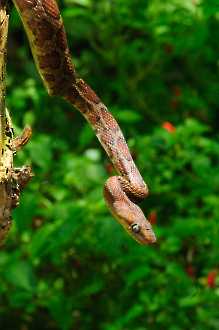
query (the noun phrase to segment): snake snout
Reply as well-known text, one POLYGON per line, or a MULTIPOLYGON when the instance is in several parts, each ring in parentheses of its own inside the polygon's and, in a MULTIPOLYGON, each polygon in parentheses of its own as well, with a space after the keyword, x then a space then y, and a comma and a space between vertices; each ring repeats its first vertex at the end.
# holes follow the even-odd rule
POLYGON ((144 245, 152 244, 156 242, 156 237, 150 224, 151 223, 142 224, 144 223, 138 224, 136 223, 131 226, 132 234, 133 238, 141 244, 144 245))
MULTIPOLYGON (((148 244, 152 244, 156 243, 157 240, 155 235, 152 229, 150 231, 150 237, 148 239, 148 244)), ((145 229, 148 231, 149 231, 149 229, 145 229)))
POLYGON ((150 223, 147 223, 146 225, 145 232, 145 236, 148 242, 148 244, 152 244, 156 242, 156 240, 157 240, 154 232, 150 223))

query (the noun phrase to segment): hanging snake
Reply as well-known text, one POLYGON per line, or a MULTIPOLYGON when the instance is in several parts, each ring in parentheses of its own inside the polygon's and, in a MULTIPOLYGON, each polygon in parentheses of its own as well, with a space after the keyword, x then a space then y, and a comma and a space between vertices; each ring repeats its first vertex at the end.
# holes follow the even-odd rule
POLYGON ((156 242, 156 238, 150 223, 145 217, 141 209, 136 203, 145 198, 148 194, 148 189, 135 164, 120 128, 116 121, 107 108, 100 99, 86 82, 78 77, 71 59, 71 55, 68 47, 66 35, 63 23, 58 6, 55 0, 13 0, 14 3, 19 13, 29 40, 33 56, 39 73, 48 92, 52 96, 60 96, 69 102, 78 109, 92 127, 98 139, 112 162, 115 169, 119 175, 108 178, 104 186, 104 198, 112 214, 124 228, 135 240, 141 244, 147 244, 156 242))

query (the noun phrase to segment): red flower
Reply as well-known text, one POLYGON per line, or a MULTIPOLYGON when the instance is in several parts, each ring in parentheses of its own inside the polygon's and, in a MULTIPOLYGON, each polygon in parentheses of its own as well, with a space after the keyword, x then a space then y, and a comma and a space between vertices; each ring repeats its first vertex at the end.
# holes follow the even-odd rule
POLYGON ((180 97, 182 93, 182 91, 180 87, 181 86, 176 85, 174 86, 173 87, 173 93, 175 97, 180 97))
POLYGON ((213 288, 215 287, 215 283, 217 275, 217 271, 210 271, 207 276, 207 285, 209 288, 213 288))
POLYGON ((149 221, 152 225, 157 223, 157 212, 155 211, 151 211, 148 216, 148 219, 149 221))
POLYGON ((175 126, 174 126, 169 122, 164 122, 162 125, 163 128, 170 133, 172 133, 176 130, 175 126))
POLYGON ((172 54, 172 53, 174 49, 173 50, 173 45, 168 43, 164 45, 164 50, 166 54, 172 54))
POLYGON ((188 265, 185 270, 186 270, 186 274, 187 273, 189 277, 194 278, 195 276, 195 269, 192 265, 188 265))
POLYGON ((114 169, 113 165, 112 164, 108 162, 109 163, 105 164, 105 168, 107 173, 110 174, 112 174, 114 169))

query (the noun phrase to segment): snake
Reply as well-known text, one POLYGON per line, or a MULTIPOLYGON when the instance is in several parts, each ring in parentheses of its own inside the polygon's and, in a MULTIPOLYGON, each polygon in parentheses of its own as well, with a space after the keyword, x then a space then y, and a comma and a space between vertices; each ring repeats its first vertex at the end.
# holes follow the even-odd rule
POLYGON ((57 2, 54 0, 12 0, 17 10, 22 21, 27 35, 34 60, 38 71, 42 79, 44 85, 50 96, 55 96, 62 97, 81 113, 92 127, 99 141, 112 163, 118 175, 114 175, 108 178, 104 186, 103 193, 106 204, 114 217, 132 237, 139 243, 145 245, 156 242, 156 237, 151 225, 138 204, 142 200, 148 196, 148 188, 135 164, 122 132, 117 122, 105 105, 93 90, 78 74, 72 61, 71 54, 68 45, 67 38, 63 22, 57 2))

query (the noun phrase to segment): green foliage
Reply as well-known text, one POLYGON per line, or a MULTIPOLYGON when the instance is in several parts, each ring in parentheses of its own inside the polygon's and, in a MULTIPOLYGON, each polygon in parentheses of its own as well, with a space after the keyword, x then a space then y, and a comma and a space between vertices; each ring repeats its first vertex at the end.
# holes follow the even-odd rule
POLYGON ((33 126, 33 140, 16 157, 17 164, 32 163, 35 176, 22 195, 20 206, 14 212, 13 228, 5 245, 0 250, 0 324, 3 329, 120 330, 152 330, 163 329, 174 330, 189 329, 202 330, 219 328, 219 280, 217 276, 219 255, 219 197, 219 148, 217 107, 219 103, 218 57, 219 9, 217 1, 141 0, 96 1, 90 0, 64 0, 60 3, 74 60, 78 71, 94 88, 109 107, 124 131, 139 168, 150 188, 151 193, 148 199, 142 203, 142 208, 154 224, 158 240, 155 246, 141 247, 129 237, 110 215, 104 203, 102 192, 104 181, 111 175, 108 161, 93 132, 81 116, 62 100, 48 97, 39 78, 27 47, 27 41, 15 10, 11 14, 11 26, 8 57, 7 101, 17 133, 25 123, 33 126))

